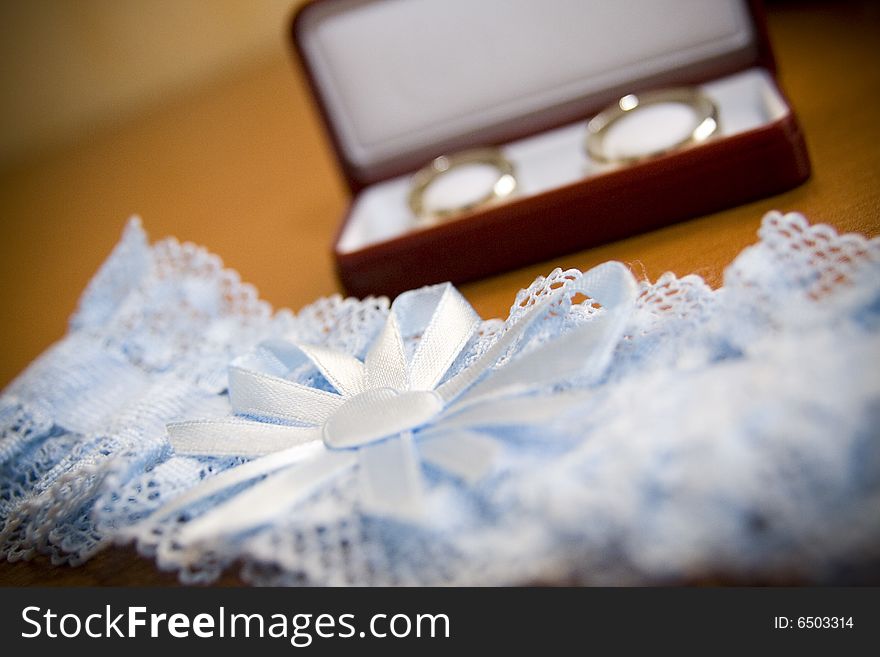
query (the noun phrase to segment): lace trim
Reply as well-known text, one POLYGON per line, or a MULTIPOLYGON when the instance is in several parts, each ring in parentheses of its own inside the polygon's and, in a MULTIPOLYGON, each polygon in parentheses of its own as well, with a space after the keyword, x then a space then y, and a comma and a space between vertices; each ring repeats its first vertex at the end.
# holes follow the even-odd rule
MULTIPOLYGON (((749 576, 786 572, 814 581, 834 580, 842 568, 867 567, 880 544, 880 460, 873 435, 880 416, 880 385, 867 367, 880 356, 877 331, 880 326, 880 240, 838 234, 827 226, 810 226, 801 215, 770 213, 763 220, 758 244, 743 251, 725 273, 723 289, 712 291, 699 277, 664 274, 656 283, 641 281, 639 297, 607 373, 581 411, 537 431, 505 431, 505 460, 491 478, 471 488, 429 470, 436 525, 411 528, 361 514, 355 482, 344 478, 285 520, 220 545, 206 546, 196 561, 184 560, 162 539, 177 529, 179 517, 171 520, 137 548, 188 581, 210 581, 233 562, 242 561, 244 578, 261 584, 500 584, 522 582, 644 583, 716 573, 749 576)), ((263 340, 281 336, 333 347, 362 358, 388 315, 388 300, 324 298, 297 313, 275 313, 207 251, 168 239, 151 248, 136 219, 86 291, 67 337, 35 363, 0 397, 0 548, 11 561, 43 551, 57 562, 79 563, 111 541, 126 541, 130 528, 163 503, 211 474, 240 464, 240 459, 194 459, 170 455, 163 426, 180 418, 225 415, 225 365, 263 340)), ((486 321, 450 371, 467 368, 533 305, 558 288, 575 288, 582 272, 556 269, 516 295, 508 319, 486 321)), ((604 312, 592 299, 566 295, 555 313, 525 336, 525 353, 604 312)), ((289 373, 295 381, 313 384, 321 378, 312 367, 289 373)))

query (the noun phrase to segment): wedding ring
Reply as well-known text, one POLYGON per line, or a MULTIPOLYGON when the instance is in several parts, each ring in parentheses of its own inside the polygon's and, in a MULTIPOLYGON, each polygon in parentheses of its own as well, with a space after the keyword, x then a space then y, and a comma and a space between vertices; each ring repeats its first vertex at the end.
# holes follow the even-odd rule
POLYGON ((585 149, 591 160, 601 163, 627 164, 669 153, 705 141, 717 132, 719 126, 718 111, 714 102, 704 93, 694 88, 683 87, 658 90, 624 96, 588 121, 585 149), (621 155, 609 154, 606 147, 606 138, 613 125, 622 119, 649 106, 670 103, 685 105, 694 113, 694 127, 685 137, 670 144, 655 148, 649 148, 645 152, 621 155))
POLYGON ((511 196, 517 188, 517 182, 513 165, 495 148, 481 148, 438 157, 415 174, 408 198, 409 207, 420 223, 429 225, 481 207, 497 203, 511 196), (488 167, 495 170, 494 181, 486 187, 485 192, 481 189, 465 200, 447 204, 427 203, 428 190, 443 177, 470 165, 488 167))

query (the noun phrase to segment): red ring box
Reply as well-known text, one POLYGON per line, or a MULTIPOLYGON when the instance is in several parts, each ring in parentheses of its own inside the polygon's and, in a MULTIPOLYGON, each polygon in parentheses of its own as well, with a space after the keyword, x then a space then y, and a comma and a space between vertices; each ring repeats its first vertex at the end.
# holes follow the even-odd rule
POLYGON ((385 0, 317 0, 302 7, 292 21, 291 36, 353 198, 332 246, 339 277, 347 292, 356 296, 383 294, 393 296, 405 290, 442 281, 465 282, 604 243, 784 191, 804 182, 811 174, 806 146, 792 107, 778 85, 762 7, 754 0, 385 0), (582 146, 588 119, 625 94, 679 85, 698 85, 719 107, 719 134, 701 144, 626 166, 604 166, 590 162, 582 146), (413 174, 435 156, 487 145, 497 146, 515 165, 521 192, 506 203, 479 208, 431 227, 417 227, 406 202, 413 174))

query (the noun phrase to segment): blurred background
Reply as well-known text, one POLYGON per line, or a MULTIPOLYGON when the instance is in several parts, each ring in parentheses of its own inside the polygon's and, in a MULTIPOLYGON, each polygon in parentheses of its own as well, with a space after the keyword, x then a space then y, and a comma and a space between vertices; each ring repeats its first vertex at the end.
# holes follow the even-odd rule
POLYGON ((286 28, 289 15, 302 0, 75 0, 31 0, 0 3, 0 89, 4 90, 0 126, 0 167, 8 167, 112 126, 116 126, 206 84, 286 56, 286 28))

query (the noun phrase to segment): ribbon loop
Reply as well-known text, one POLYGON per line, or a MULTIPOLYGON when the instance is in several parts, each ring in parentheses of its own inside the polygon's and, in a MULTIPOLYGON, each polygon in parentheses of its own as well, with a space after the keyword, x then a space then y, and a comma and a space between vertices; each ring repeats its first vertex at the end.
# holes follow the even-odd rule
POLYGON ((368 353, 365 364, 366 389, 389 388, 400 391, 406 389, 408 385, 406 360, 405 351, 396 314, 392 309, 375 343, 368 353))
POLYGON ((434 389, 470 339, 479 323, 479 317, 468 303, 451 285, 447 284, 443 288, 442 294, 434 309, 413 356, 410 368, 410 390, 430 390, 434 389))
POLYGON ((319 390, 280 378, 233 366, 229 368, 229 396, 233 411, 237 414, 241 414, 273 418, 313 425, 320 425, 343 404, 342 396, 319 390))
MULTIPOLYGON (((151 520, 159 520, 174 514, 192 504, 234 486, 271 473, 313 457, 323 451, 322 443, 315 441, 270 454, 225 471, 204 480, 194 487, 160 508, 147 523, 145 533, 151 532, 153 527, 151 520)), ((217 509, 209 511, 207 515, 214 515, 217 509)))
POLYGON ((637 287, 629 270, 621 263, 609 262, 588 271, 573 289, 562 290, 533 306, 531 310, 503 334, 499 339, 484 355, 482 359, 438 389, 438 393, 449 402, 460 396, 459 405, 468 404, 503 395, 518 394, 561 383, 576 376, 594 378, 604 371, 622 334, 636 297, 637 287), (477 383, 477 379, 520 339, 529 327, 549 310, 560 295, 581 292, 600 302, 603 307, 602 313, 563 336, 547 343, 527 354, 519 357, 492 371, 492 375, 477 383))
POLYGON ((353 396, 365 391, 365 369, 363 363, 357 359, 343 352, 323 347, 297 343, 297 347, 305 354, 341 395, 346 396, 353 396))
POLYGON ((240 456, 247 457, 261 456, 320 439, 322 433, 315 427, 295 427, 248 421, 234 418, 217 420, 196 420, 168 424, 167 429, 171 444, 178 455, 240 456))
POLYGON ((329 480, 351 467, 355 459, 353 455, 337 452, 325 452, 310 462, 308 467, 299 467, 273 474, 241 493, 220 504, 209 512, 188 523, 181 531, 177 538, 182 544, 195 544, 203 540, 250 530, 268 522, 304 498, 313 493, 329 480))

